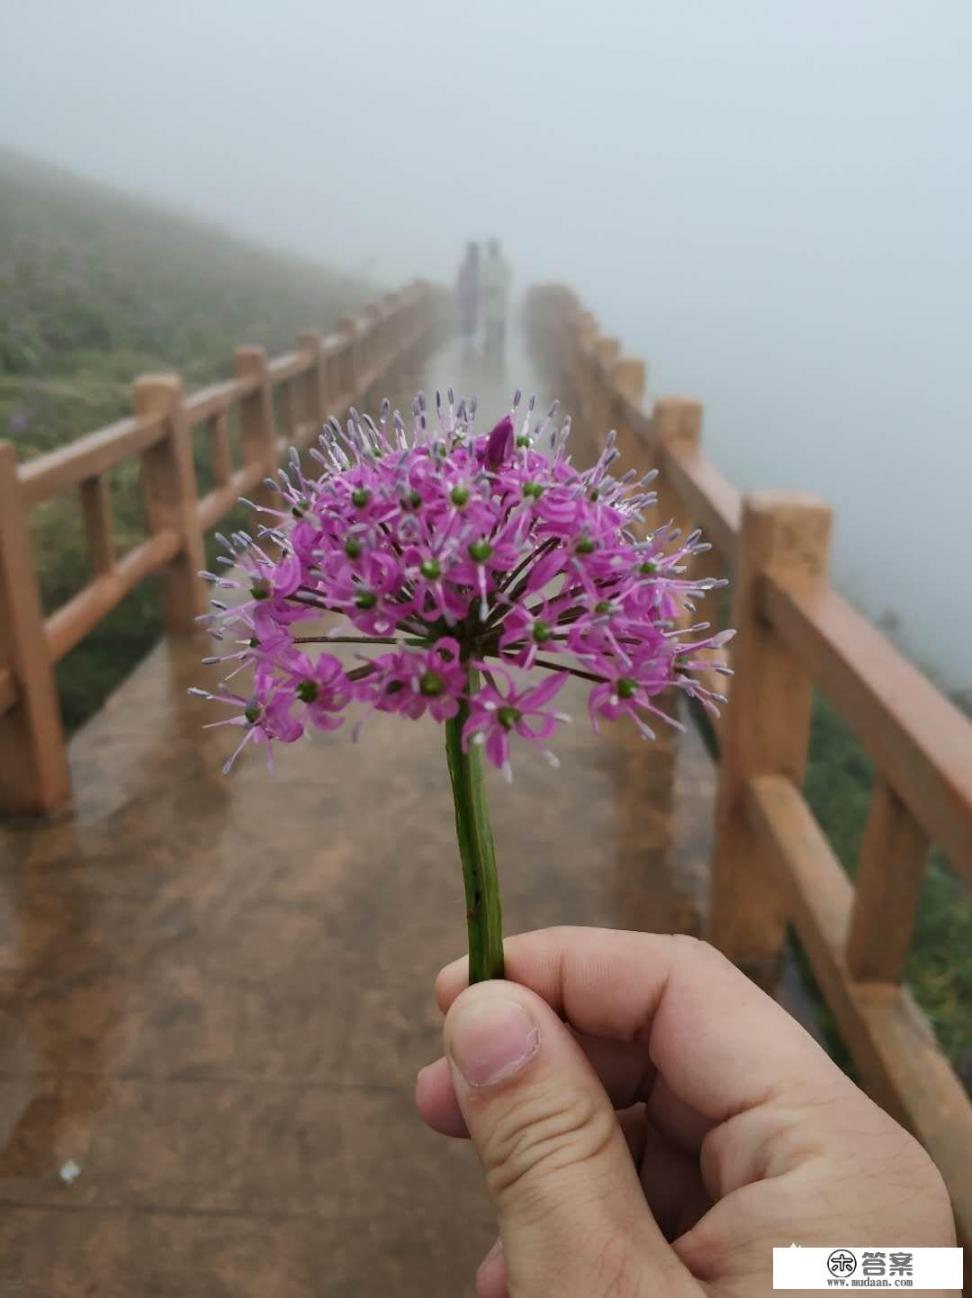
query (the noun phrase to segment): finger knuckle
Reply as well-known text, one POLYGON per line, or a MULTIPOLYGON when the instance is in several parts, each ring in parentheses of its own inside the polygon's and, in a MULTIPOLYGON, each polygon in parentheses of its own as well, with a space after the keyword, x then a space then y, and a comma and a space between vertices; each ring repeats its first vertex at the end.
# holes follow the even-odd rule
POLYGON ((581 1091, 567 1096, 541 1095, 523 1098, 496 1122, 484 1159, 486 1176, 491 1190, 497 1197, 528 1190, 570 1167, 596 1164, 616 1135, 616 1124, 613 1115, 594 1095, 581 1091))

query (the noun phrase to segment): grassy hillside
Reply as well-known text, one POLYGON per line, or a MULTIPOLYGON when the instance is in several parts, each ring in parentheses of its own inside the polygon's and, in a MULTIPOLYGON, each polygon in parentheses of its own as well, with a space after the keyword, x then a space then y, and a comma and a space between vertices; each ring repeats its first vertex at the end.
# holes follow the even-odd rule
MULTIPOLYGON (((0 151, 0 436, 13 440, 25 460, 128 414, 132 377, 146 370, 176 369, 191 389, 230 373, 233 349, 241 343, 264 343, 272 353, 291 348, 296 331, 303 327, 324 328, 372 295, 367 287, 315 263, 250 245, 216 228, 14 154, 0 151)), ((58 669, 66 722, 72 727, 89 714, 159 633, 158 602, 148 586, 135 593, 58 669)), ((78 503, 64 501, 33 511, 32 524, 44 600, 48 608, 59 604, 88 579, 78 503)), ((116 527, 123 550, 144 532, 135 466, 126 466, 112 482, 116 527)))

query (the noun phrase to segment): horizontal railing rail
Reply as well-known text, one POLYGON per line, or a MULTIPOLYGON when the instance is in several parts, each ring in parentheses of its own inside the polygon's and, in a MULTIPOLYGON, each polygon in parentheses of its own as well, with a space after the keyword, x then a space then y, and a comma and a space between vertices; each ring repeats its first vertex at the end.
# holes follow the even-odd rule
POLYGON ((143 581, 154 574, 162 574, 166 629, 171 633, 193 633, 207 597, 198 572, 205 567, 204 535, 244 497, 260 497, 288 445, 306 449, 326 417, 357 402, 432 339, 443 302, 438 289, 419 282, 340 322, 332 333, 303 332, 296 350, 270 360, 262 347, 240 347, 235 354, 235 377, 186 396, 177 375, 145 375, 134 382, 134 414, 21 465, 11 444, 0 442, 0 812, 48 813, 69 796, 69 771, 53 668, 143 581), (30 510, 78 491, 91 575, 86 585, 48 615, 43 613, 28 531, 30 510), (116 551, 109 474, 128 461, 138 461, 149 535, 120 557, 116 551), (194 434, 202 428, 212 486, 200 495, 194 459, 194 434))
POLYGON ((776 982, 788 924, 794 927, 863 1082, 873 1095, 924 1142, 949 1186, 961 1238, 972 1243, 972 1105, 903 981, 929 849, 937 846, 961 880, 972 885, 972 723, 828 584, 830 511, 823 502, 800 494, 738 493, 701 449, 702 404, 690 398, 659 398, 649 412, 644 409, 645 364, 621 356, 618 341, 600 336, 594 319, 565 287, 547 284, 531 291, 525 313, 534 355, 585 430, 615 429, 628 466, 657 469, 661 513, 685 531, 698 527, 714 548, 703 560, 706 575, 733 575, 730 622, 739 632, 727 655, 734 673, 716 735, 719 766, 709 920, 711 940, 765 986, 776 982), (845 873, 803 795, 813 686, 820 689, 867 752, 877 772, 855 880, 845 873))

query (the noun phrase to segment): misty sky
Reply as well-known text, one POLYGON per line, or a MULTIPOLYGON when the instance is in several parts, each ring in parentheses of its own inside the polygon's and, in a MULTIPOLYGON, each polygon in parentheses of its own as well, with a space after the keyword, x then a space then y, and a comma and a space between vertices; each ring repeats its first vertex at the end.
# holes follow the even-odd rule
POLYGON ((906 648, 957 686, 972 688, 972 545, 967 498, 972 477, 972 166, 972 3, 968 0, 602 0, 595 5, 499 0, 475 6, 441 0, 275 1, 5 0, 0 11, 0 141, 182 206, 240 231, 394 283, 417 273, 449 276, 464 238, 501 235, 523 281, 556 277, 572 283, 629 352, 649 358, 652 391, 690 390, 707 401, 707 442, 716 461, 741 486, 792 486, 821 491, 838 509, 835 576, 869 613, 898 612, 906 648))

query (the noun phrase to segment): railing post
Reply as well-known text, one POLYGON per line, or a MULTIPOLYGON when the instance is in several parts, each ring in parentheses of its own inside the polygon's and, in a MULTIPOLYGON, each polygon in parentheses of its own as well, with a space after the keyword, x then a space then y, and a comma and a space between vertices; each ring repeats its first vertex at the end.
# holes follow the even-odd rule
POLYGON ((383 354, 386 364, 385 371, 387 375, 393 374, 397 365, 399 351, 398 316, 400 308, 399 303, 399 294, 390 292, 383 300, 383 354))
POLYGON ((634 405, 638 405, 643 398, 646 381, 646 366, 644 361, 636 358, 623 358, 615 362, 612 373, 613 384, 623 397, 634 405))
POLYGON ((307 422, 314 424, 318 433, 327 413, 327 397, 326 368, 323 362, 323 336, 319 331, 303 330, 297 336, 298 349, 311 355, 314 359, 313 368, 307 373, 304 386, 305 400, 305 414, 307 422))
POLYGON ((182 381, 177 374, 148 374, 136 379, 133 389, 133 403, 136 416, 162 415, 166 422, 166 432, 162 439, 144 453, 142 464, 150 527, 153 533, 169 529, 177 531, 181 539, 181 549, 164 571, 165 622, 169 633, 188 634, 197 630, 195 620, 206 607, 206 590, 197 573, 205 567, 205 551, 198 513, 198 493, 182 381))
MULTIPOLYGON (((639 409, 643 399, 646 381, 646 367, 643 361, 633 358, 623 358, 615 363, 611 372, 611 380, 614 391, 627 403, 639 409)), ((622 407, 615 421, 619 448, 622 456, 621 462, 625 469, 637 468, 644 472, 647 467, 645 463, 648 449, 644 443, 635 433, 622 407)))
MULTIPOLYGON (((359 397, 358 387, 360 380, 360 360, 359 327, 357 319, 353 317, 342 317, 337 321, 336 329, 346 344, 342 349, 343 361, 343 380, 341 386, 341 395, 353 404, 359 397)), ((334 411, 339 417, 343 417, 346 411, 334 411)))
POLYGON ((582 313, 576 309, 569 315, 562 330, 555 335, 556 352, 553 371, 557 379, 555 394, 561 398, 567 412, 576 418, 581 418, 582 404, 581 392, 584 339, 582 313))
POLYGON ((671 520, 684 535, 691 528, 693 520, 679 494, 668 486, 664 460, 664 451, 679 445, 697 450, 701 443, 703 404, 695 398, 684 396, 665 396, 655 403, 652 414, 652 443, 655 467, 660 471, 655 486, 658 496, 658 507, 661 522, 671 520))
POLYGON ((587 427, 584 431, 595 456, 600 453, 608 433, 613 424, 614 414, 613 388, 611 384, 611 377, 614 366, 620 356, 620 342, 617 338, 601 336, 596 339, 593 349, 594 358, 592 403, 588 413, 587 427))
POLYGON ((572 413, 576 424, 586 431, 590 424, 594 403, 594 345, 598 335, 596 318, 589 312, 584 311, 579 315, 576 336, 577 344, 572 413))
POLYGON ((785 936, 783 901, 771 868, 748 822, 744 804, 746 784, 754 775, 783 775, 800 787, 804 777, 812 701, 811 681, 800 661, 783 645, 759 611, 759 587, 765 574, 803 593, 825 583, 832 512, 824 502, 796 493, 757 493, 744 498, 733 590, 731 623, 736 629, 730 699, 720 731, 720 758, 712 884, 711 939, 723 952, 765 988, 776 984, 785 936))
POLYGON ((928 839, 902 801, 881 775, 876 778, 868 820, 861 842, 851 918, 846 949, 846 961, 851 976, 857 980, 897 983, 902 980, 916 915, 929 845, 928 839))
POLYGON ((82 512, 93 574, 98 577, 111 571, 117 561, 112 526, 111 494, 108 479, 103 473, 95 477, 83 480, 80 485, 82 512))
POLYGON ((70 797, 70 779, 56 683, 45 634, 43 612, 30 549, 26 521, 17 474, 16 450, 10 443, 0 442, 0 667, 9 670, 16 695, 10 708, 0 712, 0 812, 7 814, 35 814, 53 811, 70 797))
POLYGON ((259 463, 267 475, 274 474, 278 465, 275 423, 272 410, 267 352, 264 346, 250 346, 238 347, 234 354, 234 370, 237 378, 254 380, 256 389, 240 400, 240 431, 243 459, 246 464, 259 463))
POLYGON ((401 345, 400 314, 401 314, 400 293, 388 293, 384 299, 385 309, 385 322, 384 326, 385 346, 392 370, 398 358, 401 345))
POLYGON ((361 381, 366 385, 359 394, 363 403, 376 380, 379 355, 379 336, 380 313, 377 305, 371 304, 365 308, 362 314, 363 326, 361 340, 362 363, 361 368, 361 381))
POLYGON ((595 352, 599 361, 605 372, 605 378, 609 375, 620 356, 620 340, 615 337, 604 336, 597 339, 595 346, 595 352))

